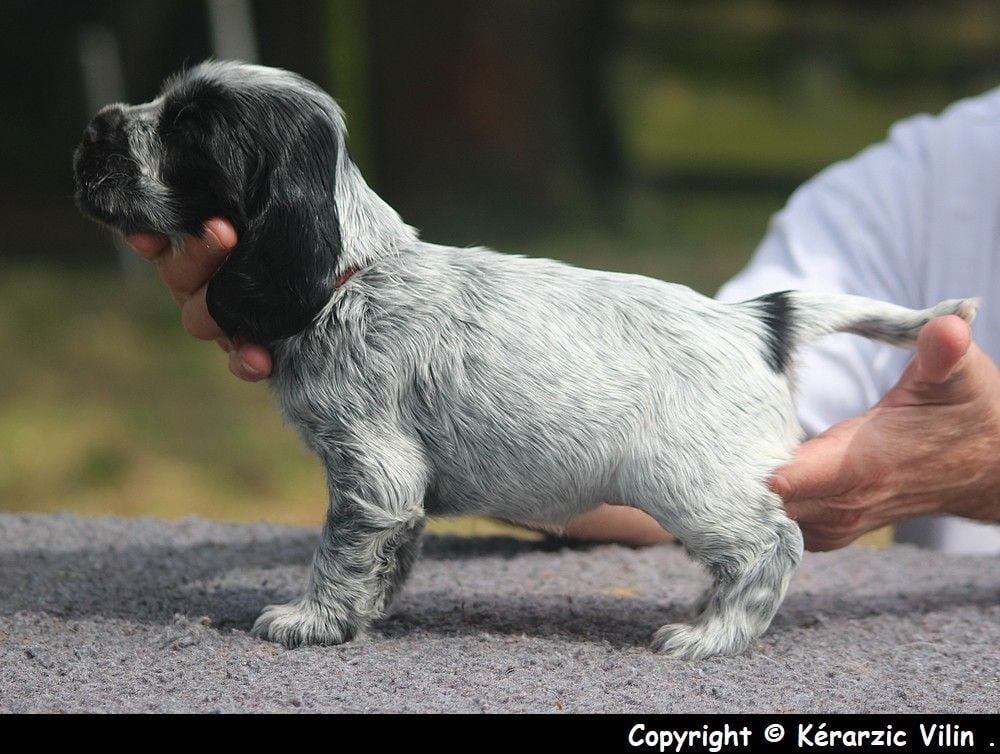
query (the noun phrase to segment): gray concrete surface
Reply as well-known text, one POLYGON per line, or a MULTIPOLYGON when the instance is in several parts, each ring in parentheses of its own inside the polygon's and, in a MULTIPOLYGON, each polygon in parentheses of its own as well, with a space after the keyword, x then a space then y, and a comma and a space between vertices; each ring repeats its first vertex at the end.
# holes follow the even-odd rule
POLYGON ((687 664, 652 655, 646 645, 656 625, 684 616, 706 579, 678 548, 569 547, 500 539, 431 538, 394 613, 365 638, 345 646, 288 651, 252 638, 245 633, 263 604, 294 597, 304 580, 316 531, 271 525, 226 525, 191 519, 178 522, 0 514, 0 711, 141 711, 752 712, 996 712, 1000 707, 1000 558, 945 557, 902 546, 878 552, 860 548, 807 556, 770 631, 751 655, 687 664))

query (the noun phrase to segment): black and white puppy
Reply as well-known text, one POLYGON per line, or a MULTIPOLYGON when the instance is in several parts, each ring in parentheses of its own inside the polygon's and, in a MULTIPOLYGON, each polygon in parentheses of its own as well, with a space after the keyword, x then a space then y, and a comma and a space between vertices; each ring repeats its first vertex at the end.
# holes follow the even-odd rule
POLYGON ((696 621, 659 628, 653 647, 680 658, 699 658, 745 651, 769 626, 802 553, 802 536, 765 482, 801 439, 788 382, 794 348, 818 335, 842 330, 910 348, 927 319, 952 312, 971 321, 976 301, 950 301, 920 312, 855 297, 784 291, 740 304, 722 304, 685 288, 645 277, 580 269, 558 262, 428 244, 367 186, 346 150, 344 118, 336 103, 316 86, 287 71, 227 62, 207 62, 168 81, 159 97, 145 105, 108 105, 89 124, 74 159, 79 205, 86 214, 120 231, 198 236, 207 217, 224 216, 234 223, 240 244, 210 281, 207 300, 211 314, 227 334, 269 346, 274 358, 272 383, 284 412, 326 466, 330 501, 306 593, 288 604, 267 607, 253 626, 254 634, 289 645, 345 643, 386 611, 416 556, 425 515, 484 514, 551 527, 609 500, 643 509, 677 537, 715 579, 696 621))

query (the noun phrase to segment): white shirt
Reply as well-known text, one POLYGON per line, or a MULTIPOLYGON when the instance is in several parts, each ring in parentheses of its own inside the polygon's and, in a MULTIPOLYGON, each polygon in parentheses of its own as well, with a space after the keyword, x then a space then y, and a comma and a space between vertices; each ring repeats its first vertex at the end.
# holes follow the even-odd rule
MULTIPOLYGON (((731 302, 782 289, 840 291, 877 298, 915 308, 925 308, 947 298, 984 296, 972 332, 980 347, 1000 364, 1000 87, 978 97, 960 101, 935 117, 920 115, 894 124, 887 140, 823 171, 795 192, 784 209, 772 218, 769 231, 746 269, 721 289, 717 297, 731 302)), ((911 353, 854 336, 840 334, 821 339, 800 353, 796 370, 799 415, 806 432, 815 435, 838 421, 863 413, 894 385, 911 353)), ((1000 552, 1000 527, 947 518, 945 524, 917 538, 948 551, 1000 552)))

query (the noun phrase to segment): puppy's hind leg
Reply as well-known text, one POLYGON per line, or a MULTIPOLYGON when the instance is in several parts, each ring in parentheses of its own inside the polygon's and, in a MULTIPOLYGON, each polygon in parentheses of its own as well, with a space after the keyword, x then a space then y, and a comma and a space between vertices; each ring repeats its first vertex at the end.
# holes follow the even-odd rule
POLYGON ((419 538, 424 526, 423 499, 425 488, 420 465, 398 456, 391 458, 367 458, 364 464, 343 463, 344 459, 328 469, 331 500, 320 543, 315 552, 308 586, 304 595, 290 603, 267 606, 253 626, 254 635, 292 647, 310 644, 332 645, 349 641, 387 611, 393 598, 405 579, 419 551, 419 538))
POLYGON ((690 624, 667 624, 656 632, 652 645, 655 650, 680 658, 694 660, 717 655, 732 655, 745 651, 768 627, 782 600, 792 574, 801 559, 803 540, 798 526, 784 515, 779 498, 765 489, 756 489, 745 500, 682 506, 683 516, 675 511, 649 511, 666 528, 679 536, 690 554, 708 567, 714 583, 706 596, 701 614, 690 624))

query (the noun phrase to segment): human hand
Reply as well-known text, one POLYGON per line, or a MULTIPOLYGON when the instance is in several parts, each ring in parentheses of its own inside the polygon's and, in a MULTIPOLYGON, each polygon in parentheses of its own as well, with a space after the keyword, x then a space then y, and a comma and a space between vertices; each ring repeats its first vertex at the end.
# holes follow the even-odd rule
POLYGON ((772 488, 784 499, 787 513, 801 525, 808 550, 831 550, 847 545, 863 533, 913 516, 945 513, 983 520, 1000 521, 1000 373, 994 363, 972 340, 968 326, 956 316, 933 319, 919 334, 917 352, 896 384, 875 407, 863 415, 834 426, 825 433, 801 445, 790 463, 777 471, 771 482, 772 488))
POLYGON ((181 309, 182 325, 188 333, 199 339, 214 340, 229 354, 230 371, 239 378, 248 381, 259 381, 269 376, 272 367, 271 354, 261 346, 227 338, 209 314, 206 302, 206 289, 211 276, 236 245, 237 237, 232 224, 222 218, 211 218, 205 222, 202 238, 186 237, 182 248, 175 252, 171 250, 168 238, 150 233, 137 233, 127 236, 126 240, 142 257, 156 263, 160 276, 181 309))
POLYGON ((604 503, 593 510, 571 518, 565 525, 563 532, 569 538, 578 540, 602 542, 614 542, 635 547, 642 547, 674 541, 674 537, 667 532, 650 516, 642 510, 626 506, 604 503))

